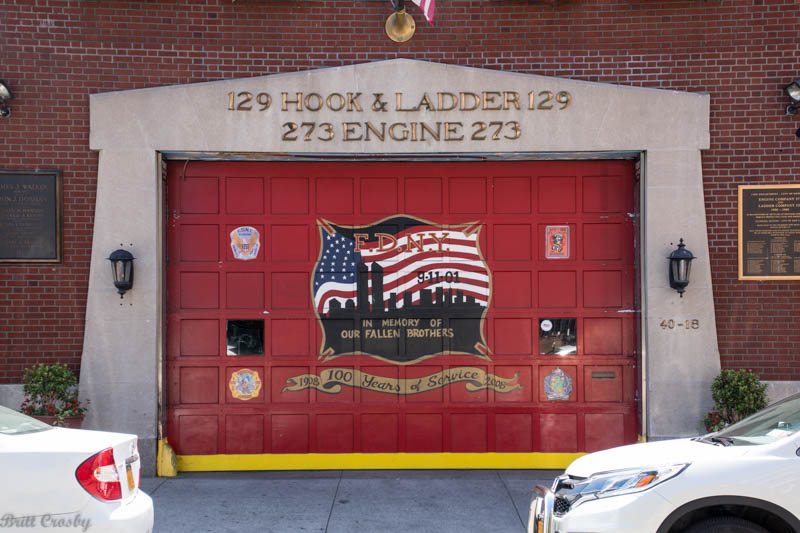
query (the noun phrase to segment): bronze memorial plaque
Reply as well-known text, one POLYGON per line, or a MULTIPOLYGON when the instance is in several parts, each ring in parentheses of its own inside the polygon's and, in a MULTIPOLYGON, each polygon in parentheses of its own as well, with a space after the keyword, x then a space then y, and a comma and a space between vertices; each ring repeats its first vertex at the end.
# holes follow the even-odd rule
POLYGON ((738 223, 739 231, 738 254, 739 280, 800 280, 800 185, 741 185, 738 190, 738 223))
POLYGON ((61 261, 61 215, 62 196, 60 171, 30 171, 0 170, 0 262, 35 263, 56 263, 61 261))

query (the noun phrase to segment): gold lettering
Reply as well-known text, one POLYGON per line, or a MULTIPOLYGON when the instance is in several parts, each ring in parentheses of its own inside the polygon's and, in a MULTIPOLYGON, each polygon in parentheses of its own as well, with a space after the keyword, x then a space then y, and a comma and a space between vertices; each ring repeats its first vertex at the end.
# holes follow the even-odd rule
POLYGON ((489 105, 494 104, 496 96, 498 99, 501 95, 501 92, 487 91, 483 91, 483 110, 501 110, 503 105, 498 102, 496 107, 489 105))
POLYGON ((331 111, 337 112, 343 109, 345 105, 345 99, 341 94, 337 93, 333 93, 328 96, 326 102, 327 106, 331 111), (338 104, 334 105, 333 101, 334 97, 338 99, 338 104))
POLYGON ((404 109, 403 107, 402 100, 403 94, 401 93, 396 93, 396 111, 405 112, 412 112, 417 110, 417 108, 412 108, 404 109))
POLYGON ((408 139, 408 131, 405 123, 393 123, 389 128, 389 134, 390 138, 396 141, 404 141, 408 139), (402 137, 398 138, 394 131, 397 126, 402 127, 402 137))
POLYGON ((480 98, 477 94, 469 92, 460 92, 461 103, 460 110, 465 111, 477 110, 480 106, 480 98), (468 97, 472 99, 471 103, 468 107, 467 102, 468 97))
POLYGON ((288 93, 282 91, 282 111, 288 111, 288 104, 296 104, 297 111, 303 111, 302 100, 302 93, 296 93, 296 100, 288 100, 288 93))
POLYGON ((370 132, 374 133, 374 134, 382 143, 385 139, 385 135, 386 123, 382 121, 380 131, 377 130, 370 122, 366 122, 366 128, 365 141, 370 141, 370 132))
POLYGON ((323 99, 319 94, 315 93, 310 93, 305 97, 304 102, 306 109, 310 111, 318 111, 322 108, 323 104, 323 99), (311 105, 312 97, 316 101, 316 105, 314 106, 311 105))
POLYGON ((438 95, 438 111, 448 111, 452 110, 456 108, 458 104, 458 100, 457 96, 451 93, 447 92, 439 92, 438 95), (446 106, 444 100, 445 97, 449 97, 450 101, 446 106))
POLYGON ((519 99, 519 94, 514 91, 505 91, 504 94, 504 103, 503 110, 509 110, 509 104, 513 104, 516 110, 520 110, 519 99))
POLYGON ((410 131, 411 129, 411 141, 417 141, 417 123, 412 121, 410 131))
POLYGON ((353 111, 354 109, 359 112, 363 111, 358 102, 358 99, 362 93, 358 92, 359 93, 353 93, 347 92, 347 111, 353 111))
POLYGON ((352 136, 356 133, 355 128, 362 126, 359 122, 343 122, 344 137, 344 141, 357 141, 362 139, 362 135, 359 133, 358 137, 352 136))
POLYGON ((436 130, 431 129, 424 121, 421 125, 422 129, 421 134, 421 140, 423 141, 425 140, 425 136, 426 130, 434 140, 439 141, 440 139, 440 134, 441 122, 436 122, 436 130))
POLYGON ((427 93, 423 93, 423 96, 419 104, 416 109, 420 111, 423 106, 427 107, 428 111, 435 111, 435 108, 429 97, 427 93))
POLYGON ((445 141, 454 141, 463 140, 464 136, 463 135, 459 135, 463 126, 462 122, 445 122, 445 141))

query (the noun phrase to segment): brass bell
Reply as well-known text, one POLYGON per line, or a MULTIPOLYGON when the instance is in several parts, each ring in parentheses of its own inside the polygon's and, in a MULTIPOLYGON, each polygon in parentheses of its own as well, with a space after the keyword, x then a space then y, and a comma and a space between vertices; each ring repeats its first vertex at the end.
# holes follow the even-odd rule
POLYGON ((411 39, 415 31, 415 20, 404 10, 404 4, 402 0, 395 4, 395 11, 387 19, 385 25, 385 30, 388 37, 395 42, 405 42, 411 39))

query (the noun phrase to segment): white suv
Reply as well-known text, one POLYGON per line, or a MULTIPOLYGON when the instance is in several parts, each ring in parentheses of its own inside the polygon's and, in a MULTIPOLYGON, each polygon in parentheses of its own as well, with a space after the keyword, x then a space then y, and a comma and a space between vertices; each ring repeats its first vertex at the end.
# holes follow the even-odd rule
POLYGON ((721 431, 697 438, 672 440, 626 446, 589 454, 574 461, 549 489, 539 486, 531 504, 528 526, 528 533, 679 533, 800 533, 800 393, 781 401, 721 431))

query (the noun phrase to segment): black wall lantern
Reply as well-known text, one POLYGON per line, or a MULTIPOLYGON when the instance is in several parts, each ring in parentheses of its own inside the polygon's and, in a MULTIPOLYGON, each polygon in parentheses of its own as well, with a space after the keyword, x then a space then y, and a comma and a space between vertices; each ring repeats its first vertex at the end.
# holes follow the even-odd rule
POLYGON ((118 290, 121 300, 126 291, 132 288, 134 276, 134 265, 133 267, 134 256, 129 252, 122 249, 118 249, 110 254, 108 259, 111 263, 114 285, 118 290))
POLYGON ((2 80, 0 80, 0 117, 5 118, 11 115, 11 109, 7 102, 13 98, 13 95, 7 84, 2 80))
POLYGON ((786 111, 787 115, 796 115, 800 107, 800 79, 797 79, 784 88, 786 94, 793 102, 787 106, 786 111))
POLYGON ((672 252, 669 257, 670 264, 669 273, 669 279, 670 287, 677 290, 682 298, 684 292, 686 287, 689 283, 691 266, 691 262, 695 258, 689 249, 685 249, 685 245, 682 238, 681 239, 677 249, 672 252))

